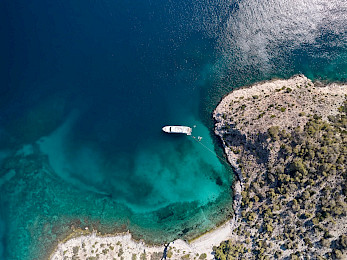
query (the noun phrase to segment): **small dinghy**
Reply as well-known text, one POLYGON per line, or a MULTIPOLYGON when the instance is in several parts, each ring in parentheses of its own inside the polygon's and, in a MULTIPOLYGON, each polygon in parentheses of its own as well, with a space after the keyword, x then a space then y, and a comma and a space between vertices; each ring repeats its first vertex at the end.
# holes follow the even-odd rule
POLYGON ((191 135, 192 131, 192 128, 185 126, 165 126, 161 129, 165 132, 168 133, 174 133, 176 134, 180 133, 188 135, 191 135))

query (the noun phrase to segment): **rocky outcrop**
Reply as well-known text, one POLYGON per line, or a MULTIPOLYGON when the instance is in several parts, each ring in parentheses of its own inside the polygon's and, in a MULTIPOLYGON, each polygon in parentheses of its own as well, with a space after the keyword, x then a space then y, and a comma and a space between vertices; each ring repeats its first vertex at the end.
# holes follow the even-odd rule
POLYGON ((313 82, 301 74, 286 80, 274 80, 235 90, 222 99, 213 114, 215 121, 215 132, 221 139, 228 159, 238 177, 234 190, 234 199, 235 221, 233 241, 216 249, 216 256, 225 254, 225 248, 229 248, 228 255, 250 259, 264 259, 268 257, 287 258, 303 257, 314 258, 321 256, 332 258, 346 257, 347 233, 347 223, 345 198, 346 168, 347 162, 345 156, 347 141, 347 85, 339 84, 331 84, 327 86, 313 82), (331 200, 334 206, 327 204, 331 200))

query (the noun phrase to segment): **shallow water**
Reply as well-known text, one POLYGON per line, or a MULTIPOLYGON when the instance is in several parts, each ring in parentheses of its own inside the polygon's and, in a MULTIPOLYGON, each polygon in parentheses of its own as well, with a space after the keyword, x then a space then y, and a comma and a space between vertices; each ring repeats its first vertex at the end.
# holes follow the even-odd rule
POLYGON ((29 1, 14 0, 0 3, 2 29, 6 38, 0 44, 5 51, 2 77, 0 107, 0 159, 3 165, 0 174, 0 238, 3 242, 0 251, 1 259, 38 259, 72 226, 93 226, 105 232, 130 228, 136 236, 154 242, 161 242, 180 237, 191 237, 212 227, 230 214, 232 174, 230 169, 217 155, 222 156, 222 151, 212 133, 213 127, 211 113, 221 97, 234 88, 273 77, 289 77, 296 73, 303 73, 313 79, 346 81, 347 77, 345 3, 320 0, 298 1, 233 1, 221 0, 195 1, 72 1, 46 2, 41 0, 29 1), (164 134, 160 128, 168 123, 194 126, 193 135, 203 137, 202 142, 207 149, 190 137, 164 134))

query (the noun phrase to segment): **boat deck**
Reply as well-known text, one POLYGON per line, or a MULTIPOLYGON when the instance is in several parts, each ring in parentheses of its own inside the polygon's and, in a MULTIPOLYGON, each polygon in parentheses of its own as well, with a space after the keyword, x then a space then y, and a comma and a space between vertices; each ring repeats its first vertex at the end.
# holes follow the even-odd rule
POLYGON ((180 133, 184 134, 191 135, 192 131, 192 128, 185 126, 166 126, 162 128, 163 131, 169 133, 180 133))

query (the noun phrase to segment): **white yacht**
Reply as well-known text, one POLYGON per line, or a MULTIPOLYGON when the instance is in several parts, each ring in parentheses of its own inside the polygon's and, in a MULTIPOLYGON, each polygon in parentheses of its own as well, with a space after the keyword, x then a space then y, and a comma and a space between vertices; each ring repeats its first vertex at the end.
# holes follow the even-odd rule
POLYGON ((189 135, 191 135, 192 131, 192 128, 185 126, 165 126, 161 129, 165 132, 168 133, 181 133, 189 135))

